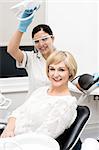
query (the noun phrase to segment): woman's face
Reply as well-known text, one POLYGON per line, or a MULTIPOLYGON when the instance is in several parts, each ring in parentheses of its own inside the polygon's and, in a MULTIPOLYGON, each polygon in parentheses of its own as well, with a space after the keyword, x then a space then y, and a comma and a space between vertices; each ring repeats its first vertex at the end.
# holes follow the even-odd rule
POLYGON ((36 49, 40 51, 42 55, 44 55, 51 54, 51 53, 53 50, 53 44, 54 38, 50 35, 42 30, 38 32, 34 35, 33 41, 34 39, 34 45, 36 49))
POLYGON ((57 87, 62 87, 67 85, 68 84, 69 76, 69 71, 64 62, 63 61, 57 64, 50 64, 49 67, 49 73, 48 71, 49 78, 50 82, 51 80, 52 86, 57 87))

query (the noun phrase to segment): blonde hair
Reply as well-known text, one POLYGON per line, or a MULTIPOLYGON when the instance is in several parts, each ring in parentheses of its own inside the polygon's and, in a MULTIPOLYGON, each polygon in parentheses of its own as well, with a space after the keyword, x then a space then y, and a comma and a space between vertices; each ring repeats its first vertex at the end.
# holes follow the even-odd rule
POLYGON ((48 77, 49 75, 49 65, 52 64, 57 64, 63 61, 64 61, 65 64, 69 71, 70 76, 69 77, 70 82, 75 76, 77 72, 77 64, 75 59, 71 53, 67 51, 55 51, 47 58, 46 67, 46 72, 48 77))

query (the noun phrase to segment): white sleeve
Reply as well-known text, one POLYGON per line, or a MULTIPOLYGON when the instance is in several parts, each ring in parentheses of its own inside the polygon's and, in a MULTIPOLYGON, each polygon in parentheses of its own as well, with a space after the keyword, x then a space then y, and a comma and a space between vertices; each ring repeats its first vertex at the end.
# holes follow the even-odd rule
POLYGON ((40 132, 44 134, 46 134, 54 138, 58 137, 61 133, 63 133, 66 128, 69 128, 74 121, 77 115, 77 109, 76 111, 77 105, 76 101, 77 102, 78 101, 73 100, 75 101, 70 104, 72 105, 68 105, 65 100, 61 101, 63 100, 59 101, 57 101, 57 102, 52 110, 49 114, 47 118, 43 123, 36 131, 36 132, 40 132))
POLYGON ((24 56, 23 59, 23 60, 20 64, 17 60, 16 63, 16 67, 19 68, 25 68, 27 64, 28 60, 28 57, 27 52, 23 51, 22 51, 24 56))

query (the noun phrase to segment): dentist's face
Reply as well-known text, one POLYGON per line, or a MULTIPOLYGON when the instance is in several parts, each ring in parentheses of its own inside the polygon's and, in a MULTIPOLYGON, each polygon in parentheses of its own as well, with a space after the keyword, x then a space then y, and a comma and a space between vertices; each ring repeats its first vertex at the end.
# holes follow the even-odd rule
POLYGON ((49 67, 49 73, 48 71, 49 78, 51 82, 53 87, 62 87, 67 85, 68 84, 69 76, 69 71, 64 62, 63 61, 57 64, 50 64, 49 67))
POLYGON ((42 55, 51 54, 51 53, 53 50, 53 43, 54 39, 52 35, 50 35, 42 30, 40 31, 35 34, 33 39, 35 48, 40 51, 42 55))

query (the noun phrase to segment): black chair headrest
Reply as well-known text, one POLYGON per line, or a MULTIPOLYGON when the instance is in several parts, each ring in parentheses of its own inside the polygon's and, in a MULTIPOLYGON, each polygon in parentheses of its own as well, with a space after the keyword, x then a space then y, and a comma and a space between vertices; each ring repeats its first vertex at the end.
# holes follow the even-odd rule
MULTIPOLYGON (((95 77, 89 74, 83 74, 79 76, 78 76, 74 79, 71 81, 74 82, 76 79, 76 83, 76 85, 78 85, 79 90, 80 88, 84 90, 87 90, 93 85, 97 82, 99 81, 99 77, 98 76, 95 80, 94 78, 95 77), (77 79, 78 79, 77 81, 76 78, 77 79)), ((74 84, 75 84, 75 83, 74 83, 74 84)))
POLYGON ((78 80, 79 85, 82 89, 87 90, 94 84, 94 80, 92 75, 88 74, 84 74, 80 76, 78 80))

